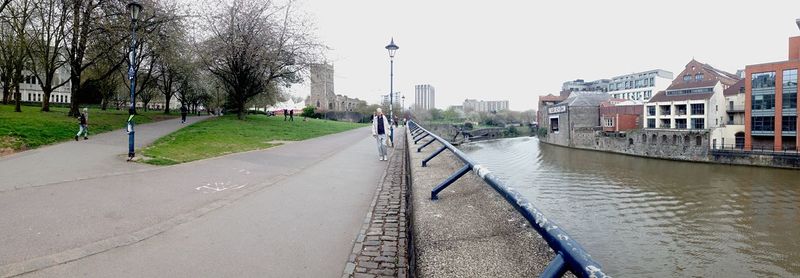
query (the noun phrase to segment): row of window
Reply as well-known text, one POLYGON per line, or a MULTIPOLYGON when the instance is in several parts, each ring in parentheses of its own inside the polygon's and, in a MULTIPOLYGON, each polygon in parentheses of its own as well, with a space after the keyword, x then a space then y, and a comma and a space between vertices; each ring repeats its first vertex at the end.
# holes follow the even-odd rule
POLYGON ((698 94, 710 93, 713 92, 713 87, 709 87, 705 88, 696 88, 692 89, 674 90, 666 91, 666 95, 671 96, 683 95, 698 94))
MULTIPOLYGON (((705 129, 705 124, 704 119, 700 118, 698 119, 691 119, 691 126, 687 126, 687 119, 675 119, 675 124, 674 128, 677 129, 689 129, 687 128, 696 129, 705 129)), ((656 126, 656 119, 647 119, 647 128, 673 128, 671 119, 661 119, 658 126, 656 126)))
MULTIPOLYGON (((762 131, 773 132, 775 129, 774 122, 775 118, 771 116, 767 116, 765 117, 752 117, 752 131, 762 131)), ((782 116, 781 121, 782 126, 781 131, 797 131, 797 116, 782 116)))
MULTIPOLYGON (((68 103, 70 98, 66 95, 51 95, 51 97, 50 102, 55 103, 68 103)), ((43 98, 44 94, 40 93, 28 93, 27 96, 27 101, 35 102, 39 102, 43 101, 43 98)))
MULTIPOLYGON (((702 73, 698 73, 694 75, 694 79, 697 81, 702 81, 704 78, 704 74, 702 73)), ((692 75, 688 74, 686 76, 685 74, 683 78, 684 82, 688 82, 692 80, 692 75)))
POLYGON ((621 99, 632 100, 647 100, 651 98, 652 96, 652 90, 646 90, 648 91, 630 92, 626 93, 612 94, 612 97, 621 99))
MULTIPOLYGON (((701 103, 696 104, 690 104, 691 111, 691 115, 705 115, 705 104, 701 103)), ((661 115, 672 115, 672 105, 660 105, 659 108, 661 115)), ((675 105, 676 115, 687 115, 686 105, 684 104, 682 105, 675 105)), ((647 106, 647 116, 656 116, 656 106, 647 106)))
MULTIPOLYGON (((756 89, 770 88, 774 88, 776 84, 776 72, 762 72, 752 74, 751 78, 752 80, 751 84, 751 88, 756 89)), ((783 70, 783 87, 797 87, 797 69, 791 69, 789 70, 783 70)))
MULTIPOLYGON (((771 110, 775 108, 775 94, 762 94, 758 95, 754 94, 751 97, 751 106, 752 110, 771 110)), ((796 91, 791 93, 786 93, 782 94, 782 109, 797 109, 797 95, 796 91)))
POLYGON ((612 83, 609 84, 608 89, 610 91, 621 90, 625 89, 638 88, 651 87, 655 86, 655 77, 650 77, 652 78, 647 78, 643 79, 620 82, 612 83))

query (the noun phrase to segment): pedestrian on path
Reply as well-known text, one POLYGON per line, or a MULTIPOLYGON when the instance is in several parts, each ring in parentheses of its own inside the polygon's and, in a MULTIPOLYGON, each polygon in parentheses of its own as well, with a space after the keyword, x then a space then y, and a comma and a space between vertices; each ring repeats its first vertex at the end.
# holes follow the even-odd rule
POLYGON ((84 138, 84 140, 88 140, 88 121, 87 119, 88 115, 88 111, 85 107, 83 111, 79 116, 78 119, 79 125, 79 129, 78 133, 74 137, 77 142, 82 134, 84 138))
POLYGON ((289 113, 290 121, 293 121, 293 117, 294 111, 293 113, 294 109, 290 110, 289 113))
POLYGON ((389 132, 390 126, 387 119, 384 115, 381 108, 377 108, 375 116, 373 117, 372 126, 372 135, 376 138, 378 147, 379 157, 379 161, 387 161, 387 149, 386 136, 389 132))
POLYGON ((287 121, 288 114, 288 110, 287 109, 283 109, 284 121, 287 121))
POLYGON ((182 120, 181 121, 182 124, 186 122, 186 118, 188 113, 188 110, 185 105, 182 105, 180 109, 181 117, 182 120))

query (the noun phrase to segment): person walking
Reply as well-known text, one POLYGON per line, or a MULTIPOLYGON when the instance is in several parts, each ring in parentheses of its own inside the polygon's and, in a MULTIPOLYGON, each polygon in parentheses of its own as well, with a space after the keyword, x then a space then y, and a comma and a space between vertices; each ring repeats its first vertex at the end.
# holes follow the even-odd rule
POLYGON ((182 124, 186 122, 186 118, 188 113, 188 110, 185 105, 182 105, 180 109, 181 117, 181 122, 182 124))
POLYGON ((283 109, 284 121, 287 121, 288 113, 288 109, 283 109))
POLYGON ((390 126, 386 117, 383 113, 381 108, 377 108, 375 116, 373 117, 372 126, 372 135, 376 138, 378 147, 379 157, 379 161, 387 161, 387 149, 386 136, 389 132, 390 126))
POLYGON ((294 108, 293 110, 292 108, 289 112, 290 121, 293 121, 294 108))
POLYGON ((78 133, 74 137, 77 142, 82 134, 84 138, 84 140, 88 140, 88 128, 87 115, 88 113, 86 108, 84 108, 83 112, 78 116, 79 128, 79 129, 78 133))

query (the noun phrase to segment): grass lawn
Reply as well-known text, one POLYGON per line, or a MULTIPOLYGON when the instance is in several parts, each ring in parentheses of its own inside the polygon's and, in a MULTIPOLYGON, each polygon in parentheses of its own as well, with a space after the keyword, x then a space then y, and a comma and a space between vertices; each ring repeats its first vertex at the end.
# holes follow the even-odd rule
POLYGON ((312 119, 304 122, 301 117, 296 117, 294 122, 283 121, 283 117, 269 117, 262 115, 250 115, 244 120, 239 120, 233 115, 214 118, 193 124, 159 139, 153 145, 143 149, 143 154, 146 158, 143 162, 156 165, 169 165, 245 151, 268 148, 280 144, 273 141, 297 141, 350 130, 356 128, 367 126, 367 124, 362 124, 312 119))
MULTIPOLYGON (((78 119, 67 116, 69 109, 62 107, 51 107, 51 112, 41 112, 40 107, 32 106, 23 106, 20 113, 14 112, 14 105, 0 105, 0 155, 24 150, 73 139, 78 130, 78 119)), ((104 111, 97 109, 89 108, 89 136, 104 132, 123 128, 127 119, 127 110, 108 110, 104 111)), ((174 115, 164 115, 162 111, 153 111, 143 112, 139 111, 140 115, 134 118, 137 124, 177 117, 174 115)))

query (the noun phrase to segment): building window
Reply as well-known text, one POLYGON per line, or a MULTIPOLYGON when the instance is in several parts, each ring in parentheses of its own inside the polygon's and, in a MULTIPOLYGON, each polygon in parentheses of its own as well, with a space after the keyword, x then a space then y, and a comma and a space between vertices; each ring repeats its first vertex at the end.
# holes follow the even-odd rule
POLYGON ((685 82, 689 82, 692 78, 692 76, 688 74, 684 76, 683 79, 685 82))
POLYGON ((671 128, 671 119, 661 119, 661 120, 659 128, 663 128, 666 129, 671 128))
POLYGON ((647 136, 646 134, 642 134, 642 140, 641 138, 642 144, 645 144, 647 141, 647 136))
POLYGON ((797 91, 798 93, 797 84, 797 69, 790 70, 783 70, 783 83, 782 106, 784 108, 793 109, 797 109, 797 91))
POLYGON ((647 127, 650 128, 655 128, 656 126, 656 120, 654 119, 647 119, 647 127))
POLYGON ((775 95, 773 94, 766 94, 762 95, 752 95, 751 98, 752 106, 752 110, 769 110, 774 109, 775 101, 775 95))
POLYGON ((700 136, 696 136, 695 138, 696 144, 695 142, 696 146, 701 146, 702 144, 702 137, 700 136))
POLYGON ((558 133, 559 129, 559 118, 557 117, 553 117, 555 118, 550 118, 550 129, 552 133, 558 133))
POLYGON ((687 129, 687 119, 675 119, 676 127, 676 129, 687 129))
POLYGON ((656 107, 654 106, 647 106, 648 116, 655 116, 656 114, 656 107))
POLYGON ((770 116, 766 116, 768 117, 752 117, 752 130, 755 131, 774 131, 774 117, 770 116))
POLYGON ((752 82, 751 84, 753 89, 766 88, 775 88, 775 72, 764 72, 762 73, 756 73, 752 74, 752 82))
POLYGON ((782 119, 782 131, 796 131, 797 129, 797 116, 783 116, 782 119))
POLYGON ((698 81, 702 81, 704 79, 704 75, 701 73, 697 73, 695 76, 695 80, 698 81))
POLYGON ((671 115, 671 106, 669 105, 660 105, 661 115, 671 115))
POLYGON ((651 88, 653 86, 655 86, 655 80, 652 76, 650 79, 650 84, 651 88))
POLYGON ((704 129, 705 127, 704 123, 704 119, 691 119, 692 127, 694 129, 704 129))

